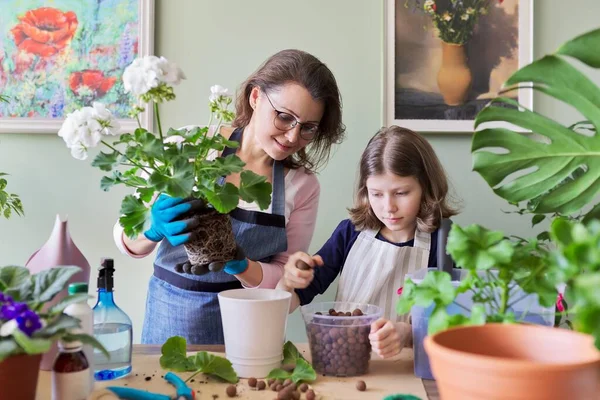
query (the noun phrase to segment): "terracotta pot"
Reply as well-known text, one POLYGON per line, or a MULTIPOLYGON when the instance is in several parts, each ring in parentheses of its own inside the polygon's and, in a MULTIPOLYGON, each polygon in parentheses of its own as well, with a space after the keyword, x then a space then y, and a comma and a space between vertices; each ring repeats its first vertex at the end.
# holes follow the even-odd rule
POLYGON ((437 79, 439 89, 444 99, 444 102, 448 105, 454 106, 462 104, 467 100, 472 81, 472 75, 467 63, 467 57, 464 45, 459 45, 442 42, 442 60, 437 79))
POLYGON ((0 400, 12 400, 16 399, 25 400, 36 400, 36 394, 38 377, 42 355, 18 355, 9 357, 0 363, 0 400))
POLYGON ((212 262, 225 262, 234 259, 236 254, 236 242, 233 233, 230 219, 227 214, 221 214, 212 209, 206 209, 194 215, 193 219, 199 219, 199 227, 193 231, 192 235, 189 241, 184 245, 191 265, 207 265, 212 262))
POLYGON ((573 400, 595 400, 600 392, 600 352, 595 347, 591 336, 563 329, 521 324, 488 324, 483 326, 458 327, 425 338, 425 345, 442 400, 507 400, 511 399, 530 400, 566 399, 573 400))

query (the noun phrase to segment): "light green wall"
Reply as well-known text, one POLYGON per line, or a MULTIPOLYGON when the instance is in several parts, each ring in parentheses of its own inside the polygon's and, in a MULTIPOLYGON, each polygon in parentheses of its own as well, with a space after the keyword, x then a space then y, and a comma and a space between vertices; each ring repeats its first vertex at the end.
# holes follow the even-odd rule
MULTIPOLYGON (((346 216, 345 208, 351 204, 357 162, 367 140, 382 124, 383 0, 251 0, 156 0, 156 54, 164 56, 180 65, 189 78, 176 89, 177 101, 162 108, 163 126, 176 126, 205 123, 208 114, 206 109, 209 87, 216 82, 233 90, 269 55, 283 48, 301 48, 321 58, 334 72, 342 92, 347 139, 336 151, 326 169, 320 174, 321 198, 317 227, 311 250, 316 251, 328 237, 338 222, 346 216)), ((42 245, 50 233, 56 214, 68 215, 71 232, 75 242, 93 265, 91 284, 95 289, 95 272, 100 257, 114 256, 116 265, 116 301, 134 319, 134 341, 139 342, 148 279, 152 268, 152 259, 133 260, 119 254, 112 241, 112 227, 117 217, 120 201, 125 192, 122 188, 104 194, 99 188, 100 172, 88 164, 71 158, 61 139, 52 135, 0 134, 0 170, 11 173, 8 189, 21 195, 26 212, 26 217, 0 221, 0 253, 3 264, 24 264, 30 254, 42 245)), ((516 234, 531 235, 526 220, 499 211, 508 208, 504 201, 496 197, 477 174, 471 172, 470 135, 429 135, 430 139, 447 170, 456 192, 463 201, 464 212, 454 220, 463 224, 476 222, 516 234)), ((575 35, 596 27, 600 4, 595 0, 578 0, 572 3, 561 0, 539 0, 535 2, 534 39, 536 57, 555 50, 559 44, 575 35)), ((536 98, 536 108, 566 121, 576 120, 576 114, 554 103, 536 98)), ((305 340, 302 322, 296 312, 290 320, 288 333, 291 340, 305 340)), ((330 289, 324 299, 333 299, 334 291, 330 289)), ((594 73, 594 80, 600 83, 600 74, 594 73)))

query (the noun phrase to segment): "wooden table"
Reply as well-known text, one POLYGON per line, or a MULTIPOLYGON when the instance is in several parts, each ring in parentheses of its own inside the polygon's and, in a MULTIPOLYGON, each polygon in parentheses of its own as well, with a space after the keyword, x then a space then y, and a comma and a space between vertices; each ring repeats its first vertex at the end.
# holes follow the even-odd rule
MULTIPOLYGON (((375 357, 371 361, 369 374, 361 377, 342 378, 318 376, 317 380, 311 385, 322 400, 338 399, 349 400, 357 399, 364 400, 382 400, 386 395, 401 393, 414 395, 422 399, 439 400, 435 381, 421 380, 413 375, 413 356, 411 350, 405 348, 399 358, 384 361, 375 357), (354 388, 357 380, 364 380, 367 384, 367 391, 361 393, 354 388)), ((173 387, 160 377, 166 373, 159 367, 160 345, 133 345, 133 370, 129 376, 118 380, 106 382, 96 382, 95 389, 99 390, 107 386, 127 386, 165 394, 174 394, 173 387)), ((227 384, 200 374, 189 385, 197 391, 196 400, 228 399, 225 391, 227 384)), ((238 391, 237 399, 272 399, 276 397, 271 390, 256 391, 249 388, 245 379, 241 379, 237 385, 238 391)), ((37 400, 51 400, 51 372, 40 371, 37 400)), ((224 355, 224 346, 188 346, 188 352, 207 351, 224 355)), ((310 354, 307 343, 296 346, 304 357, 310 360, 310 354)), ((177 373, 184 379, 192 373, 177 373)))

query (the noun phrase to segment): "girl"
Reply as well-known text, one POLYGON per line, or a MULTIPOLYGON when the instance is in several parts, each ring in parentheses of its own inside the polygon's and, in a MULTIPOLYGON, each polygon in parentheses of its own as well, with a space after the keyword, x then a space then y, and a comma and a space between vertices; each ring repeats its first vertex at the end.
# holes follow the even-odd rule
MULTIPOLYGON (((115 243, 124 254, 139 258, 149 256, 158 244, 153 275, 150 279, 142 337, 142 344, 162 344, 171 336, 183 336, 191 344, 220 344, 224 342, 221 317, 217 296, 220 291, 234 288, 249 287, 274 288, 283 273, 283 267, 291 253, 308 250, 314 229, 319 197, 319 184, 313 170, 327 161, 332 146, 342 140, 345 128, 342 122, 341 99, 337 83, 330 69, 313 55, 297 50, 284 50, 272 56, 244 82, 237 98, 234 131, 228 139, 240 142, 239 148, 226 148, 220 156, 236 153, 245 164, 245 168, 267 177, 273 186, 272 203, 268 210, 262 211, 255 205, 242 202, 230 215, 235 240, 247 257, 228 263, 222 271, 198 275, 186 268, 180 269, 189 260, 182 244, 188 240, 191 227, 176 219, 190 209, 191 204, 181 199, 159 197, 152 207, 152 227, 133 241, 125 236, 119 224, 115 225, 115 243)), ((239 185, 239 175, 233 174, 227 177, 227 181, 239 185)))
POLYGON ((382 358, 394 357, 404 346, 411 346, 412 335, 407 316, 397 317, 395 310, 398 288, 402 287, 405 275, 418 269, 437 266, 437 231, 442 219, 457 214, 447 201, 448 185, 445 173, 431 145, 421 136, 410 130, 394 126, 380 130, 370 141, 361 158, 359 178, 355 206, 350 209, 350 219, 341 222, 324 246, 312 257, 303 252, 294 253, 286 262, 284 274, 277 287, 293 293, 290 312, 300 305, 309 304, 317 294, 323 294, 336 277, 341 274, 335 301, 343 301, 374 304, 384 308, 384 317, 372 324, 369 338, 373 350, 382 358), (295 266, 300 259, 315 269, 301 270, 295 266))

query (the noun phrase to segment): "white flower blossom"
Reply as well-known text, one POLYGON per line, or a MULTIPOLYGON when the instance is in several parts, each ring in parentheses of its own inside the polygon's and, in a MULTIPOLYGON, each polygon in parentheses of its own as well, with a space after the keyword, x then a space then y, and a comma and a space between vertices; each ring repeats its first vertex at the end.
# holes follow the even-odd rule
POLYGON ((219 85, 214 85, 210 87, 211 94, 209 97, 209 101, 212 102, 216 101, 219 97, 223 96, 225 97, 230 96, 228 89, 223 87, 219 85))
POLYGON ((181 80, 186 78, 183 72, 175 63, 169 61, 163 57, 151 56, 140 57, 133 61, 124 71, 123 78, 124 88, 126 92, 130 92, 137 96, 142 95, 155 88, 162 82, 170 85, 179 84, 181 80))
POLYGON ((6 337, 12 335, 14 331, 18 328, 18 324, 16 320, 17 319, 13 319, 8 321, 1 325, 0 330, 0 337, 6 337))
POLYGON ((469 19, 469 15, 468 14, 464 14, 461 16, 461 20, 466 21, 469 19))
POLYGON ((82 160, 87 159, 87 150, 98 145, 101 141, 103 135, 115 135, 118 133, 119 125, 112 115, 102 103, 94 102, 92 107, 85 107, 68 114, 59 131, 58 135, 63 138, 73 157, 82 160))
POLYGON ((452 20, 452 16, 449 12, 445 12, 442 17, 445 21, 448 21, 452 20))
POLYGON ((467 14, 470 15, 474 14, 475 13, 475 9, 471 7, 468 7, 466 11, 467 14))
POLYGON ((164 139, 164 143, 174 143, 179 144, 186 140, 185 139, 183 136, 179 135, 173 135, 164 139))

